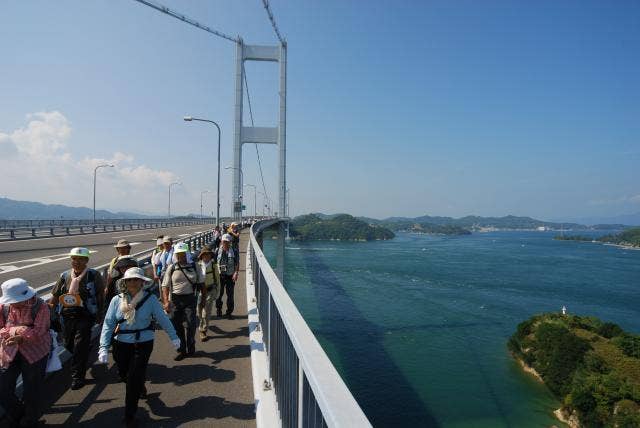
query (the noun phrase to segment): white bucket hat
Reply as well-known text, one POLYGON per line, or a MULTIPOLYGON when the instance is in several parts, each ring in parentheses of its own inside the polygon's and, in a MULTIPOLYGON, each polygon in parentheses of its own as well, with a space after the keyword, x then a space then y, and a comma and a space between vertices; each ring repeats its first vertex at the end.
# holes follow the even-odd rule
POLYGON ((232 236, 229 234, 224 234, 221 239, 222 239, 222 241, 232 242, 233 240, 232 236))
POLYGON ((133 267, 126 270, 123 277, 123 280, 132 279, 141 279, 145 282, 151 282, 150 278, 144 276, 144 269, 140 268, 133 267))
POLYGON ((15 278, 3 282, 1 286, 2 292, 2 297, 0 297, 0 304, 9 304, 18 303, 32 298, 36 293, 34 289, 30 287, 27 281, 21 278, 15 278))

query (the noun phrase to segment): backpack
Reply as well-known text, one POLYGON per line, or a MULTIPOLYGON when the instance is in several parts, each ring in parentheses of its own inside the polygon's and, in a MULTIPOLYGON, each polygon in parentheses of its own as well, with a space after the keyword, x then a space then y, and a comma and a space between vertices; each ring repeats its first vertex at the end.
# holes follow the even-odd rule
MULTIPOLYGON (((121 318, 116 322, 116 326, 113 332, 114 337, 119 334, 135 334, 135 340, 138 341, 140 337, 141 331, 154 330, 154 326, 152 321, 147 327, 140 329, 121 329, 119 326, 127 320, 125 318, 121 318)), ((135 309, 136 311, 140 309, 143 305, 154 293, 149 292, 136 304, 135 309)))
MULTIPOLYGON (((176 266, 180 271, 192 287, 195 293, 198 291, 199 287, 198 283, 193 283, 180 265, 179 262, 177 262, 170 265, 168 270, 166 274, 170 276, 175 272, 176 266)), ((195 262, 190 264, 185 267, 193 269, 196 274, 196 279, 198 276, 198 267, 195 262)), ((172 290, 169 291, 172 292, 172 290)))
MULTIPOLYGON (((97 312, 97 295, 95 287, 95 280, 97 273, 94 269, 88 269, 86 276, 86 282, 84 287, 87 294, 87 298, 83 299, 82 306, 91 316, 96 316, 97 312), (87 287, 90 283, 92 287, 87 287)), ((61 274, 61 278, 62 278, 64 282, 64 286, 68 292, 69 280, 69 269, 61 274)), ((63 311, 66 313, 70 313, 74 310, 66 307, 63 311)))
MULTIPOLYGON (((45 303, 42 299, 38 297, 35 304, 33 305, 31 309, 31 313, 32 323, 27 325, 23 325, 23 326, 32 327, 36 317, 41 305, 45 303)), ((10 306, 9 304, 5 304, 2 309, 3 313, 3 318, 6 326, 6 324, 7 324, 10 306)))

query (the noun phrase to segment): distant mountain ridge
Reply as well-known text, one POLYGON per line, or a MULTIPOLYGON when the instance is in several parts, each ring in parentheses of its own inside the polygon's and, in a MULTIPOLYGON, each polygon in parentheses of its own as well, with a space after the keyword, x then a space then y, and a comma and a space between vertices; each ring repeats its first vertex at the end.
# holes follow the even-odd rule
POLYGON ((486 217, 471 215, 459 218, 426 215, 414 218, 404 217, 390 217, 383 220, 365 217, 358 218, 371 224, 381 225, 394 230, 406 229, 407 224, 413 224, 420 225, 424 228, 430 225, 437 226, 453 226, 465 229, 478 231, 479 230, 504 229, 517 230, 534 230, 539 228, 543 228, 551 230, 621 230, 631 226, 623 224, 597 224, 590 226, 582 224, 570 222, 552 222, 534 219, 530 217, 509 215, 501 217, 486 217))
MULTIPOLYGON (((53 219, 66 219, 81 220, 93 218, 93 209, 84 207, 72 207, 56 204, 44 204, 36 202, 24 201, 19 201, 6 198, 0 198, 0 219, 7 220, 30 220, 53 219)), ((106 210, 96 210, 96 219, 118 219, 151 218, 152 216, 127 212, 118 212, 114 213, 106 210)))

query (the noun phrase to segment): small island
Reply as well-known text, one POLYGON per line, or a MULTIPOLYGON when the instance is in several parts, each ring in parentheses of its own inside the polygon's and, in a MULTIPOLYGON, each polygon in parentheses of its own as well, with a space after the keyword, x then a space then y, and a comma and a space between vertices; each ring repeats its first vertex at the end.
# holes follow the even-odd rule
POLYGON ((564 235, 553 237, 557 240, 574 241, 597 242, 617 245, 628 248, 640 248, 640 227, 636 227, 627 229, 617 234, 611 234, 596 238, 579 235, 564 235))
POLYGON ((422 222, 398 221, 398 222, 381 223, 386 227, 395 231, 399 231, 424 234, 447 235, 470 235, 471 231, 460 226, 449 224, 437 224, 422 222))
POLYGON ((549 313, 535 316, 519 324, 516 332, 508 341, 509 350, 525 369, 541 380, 563 404, 555 413, 558 418, 572 427, 640 427, 640 336, 625 332, 618 325, 600 320, 594 317, 549 313))
POLYGON ((307 240, 351 240, 360 241, 383 240, 393 239, 396 235, 391 231, 383 226, 371 225, 348 214, 341 214, 333 216, 321 217, 315 214, 310 214, 297 217, 292 220, 290 224, 290 236, 292 239, 307 240))

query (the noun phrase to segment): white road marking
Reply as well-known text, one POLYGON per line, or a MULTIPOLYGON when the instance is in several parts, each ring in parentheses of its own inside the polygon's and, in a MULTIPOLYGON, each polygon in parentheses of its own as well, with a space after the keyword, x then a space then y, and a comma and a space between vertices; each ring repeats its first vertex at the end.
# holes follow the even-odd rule
MULTIPOLYGON (((0 264, 0 274, 21 270, 41 265, 55 262, 69 258, 68 253, 62 253, 45 257, 35 258, 16 261, 8 262, 0 264), (25 266, 20 264, 27 263, 25 266), (15 266, 17 265, 22 265, 20 266, 15 266)), ((94 251, 90 251, 90 253, 96 253, 95 249, 94 251)))

